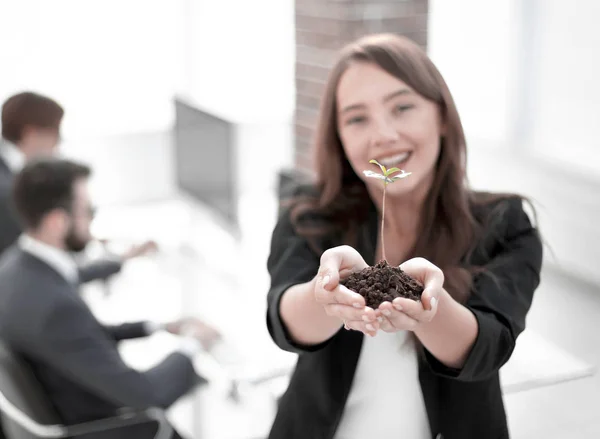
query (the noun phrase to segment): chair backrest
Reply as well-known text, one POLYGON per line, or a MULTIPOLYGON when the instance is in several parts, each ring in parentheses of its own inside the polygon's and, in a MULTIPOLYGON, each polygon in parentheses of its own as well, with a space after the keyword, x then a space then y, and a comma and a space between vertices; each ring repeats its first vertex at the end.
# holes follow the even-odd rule
POLYGON ((0 341, 0 409, 2 413, 2 426, 8 439, 27 439, 50 435, 42 434, 33 434, 22 427, 18 420, 24 421, 29 425, 33 425, 33 430, 43 433, 51 433, 53 429, 36 428, 36 426, 56 426, 55 431, 60 429, 61 421, 41 386, 33 374, 28 364, 4 342, 0 341))

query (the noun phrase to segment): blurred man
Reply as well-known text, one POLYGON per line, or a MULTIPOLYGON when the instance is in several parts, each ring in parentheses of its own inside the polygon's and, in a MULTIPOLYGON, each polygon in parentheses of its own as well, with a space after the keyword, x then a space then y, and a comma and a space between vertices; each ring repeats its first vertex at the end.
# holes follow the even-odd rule
MULTIPOLYGON (((63 108, 52 99, 32 92, 22 92, 11 97, 3 104, 1 113, 2 135, 0 142, 0 254, 16 242, 22 230, 10 199, 12 182, 15 176, 28 161, 35 158, 53 155, 57 150, 60 138, 60 127, 64 112, 63 108)), ((79 268, 79 278, 81 282, 107 278, 121 270, 123 261, 146 254, 154 249, 154 243, 148 242, 133 248, 121 256, 93 262, 79 268)))
MULTIPOLYGON (((145 322, 109 327, 100 324, 77 293, 78 279, 77 268, 68 252, 83 250, 91 237, 89 229, 93 210, 89 197, 87 183, 91 170, 87 167, 67 160, 42 159, 30 162, 16 177, 13 190, 16 209, 25 226, 25 232, 14 246, 2 255, 0 262, 0 336, 15 352, 26 359, 65 424, 70 425, 115 416, 123 407, 141 410, 151 407, 168 407, 198 384, 200 380, 194 369, 191 357, 201 349, 207 348, 219 338, 217 331, 197 320, 191 319, 166 325, 165 329, 175 334, 194 333, 194 338, 182 335, 182 349, 170 355, 156 367, 142 373, 132 369, 123 362, 117 349, 117 341, 149 335, 160 327, 145 322)), ((157 427, 152 425, 139 425, 125 431, 115 431, 101 437, 112 438, 152 438, 157 427)))

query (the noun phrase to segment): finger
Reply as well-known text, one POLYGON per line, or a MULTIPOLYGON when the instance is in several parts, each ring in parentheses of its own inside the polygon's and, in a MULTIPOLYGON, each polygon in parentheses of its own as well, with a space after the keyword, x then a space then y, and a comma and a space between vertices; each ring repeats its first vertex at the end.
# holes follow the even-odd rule
POLYGON ((433 311, 438 304, 439 298, 440 289, 433 289, 429 287, 426 287, 423 292, 421 296, 421 300, 423 307, 427 310, 433 311))
POLYGON ((368 323, 376 321, 378 317, 373 309, 368 307, 363 307, 362 309, 358 309, 352 306, 334 303, 324 305, 325 312, 330 316, 338 317, 342 320, 346 321, 350 320, 355 321, 362 321, 368 323))
POLYGON ((413 278, 422 283, 425 288, 440 289, 443 287, 444 277, 442 270, 424 258, 413 258, 400 265, 400 268, 413 278))
POLYGON ((349 329, 359 331, 370 336, 375 336, 377 332, 380 328, 380 324, 376 319, 374 322, 368 323, 361 321, 354 320, 352 321, 348 321, 344 322, 344 326, 349 329))
POLYGON ((381 303, 377 309, 377 314, 381 315, 383 320, 381 324, 381 329, 386 332, 397 332, 398 330, 393 324, 389 317, 392 317, 392 312, 393 314, 394 309, 391 303, 386 301, 381 303))
POLYGON ((363 311, 355 308, 352 306, 341 304, 333 303, 324 305, 324 309, 327 315, 333 317, 337 317, 345 321, 362 321, 363 311))
POLYGON ((315 297, 318 303, 329 304, 335 303, 354 307, 359 310, 362 310, 365 306, 365 299, 360 294, 356 293, 341 285, 339 285, 331 291, 317 284, 315 288, 315 297))
POLYGON ((425 309, 422 301, 416 301, 408 299, 400 298, 396 298, 392 303, 394 309, 399 312, 403 313, 411 318, 421 322, 428 322, 432 320, 437 310, 437 306, 434 300, 434 307, 431 309, 425 309))
POLYGON ((366 305, 364 297, 342 285, 339 285, 336 289, 332 291, 332 297, 335 302, 341 304, 349 305, 362 310, 366 305))
POLYGON ((349 246, 345 245, 326 250, 321 256, 320 261, 319 276, 324 287, 330 289, 334 288, 338 285, 341 271, 345 274, 352 272, 359 271, 368 266, 358 251, 349 246))
POLYGON ((379 308, 384 317, 384 324, 387 319, 396 331, 401 330, 414 330, 419 322, 415 319, 403 312, 398 310, 392 303, 388 302, 383 302, 379 308))
POLYGON ((382 317, 383 320, 380 325, 381 330, 388 333, 393 333, 398 331, 392 324, 390 320, 386 317, 382 317))
POLYGON ((340 279, 344 279, 354 273, 362 270, 363 269, 349 268, 342 268, 339 273, 340 277, 340 279))
POLYGON ((331 291, 336 288, 339 284, 339 272, 334 270, 327 269, 326 267, 321 266, 319 269, 316 280, 316 287, 327 291, 331 291))

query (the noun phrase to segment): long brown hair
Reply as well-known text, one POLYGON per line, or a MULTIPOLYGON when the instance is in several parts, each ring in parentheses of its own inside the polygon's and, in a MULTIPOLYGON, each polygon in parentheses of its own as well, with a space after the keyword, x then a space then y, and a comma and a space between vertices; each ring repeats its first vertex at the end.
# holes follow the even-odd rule
POLYGON ((438 105, 445 129, 441 144, 434 180, 420 215, 421 226, 412 255, 426 258, 445 271, 445 287, 456 300, 463 301, 468 297, 473 272, 477 268, 461 266, 461 261, 472 249, 483 227, 473 217, 472 209, 474 200, 466 178, 466 143, 462 125, 453 98, 442 76, 423 50, 409 39, 391 34, 381 34, 362 38, 343 49, 330 73, 320 108, 320 115, 313 147, 317 191, 311 196, 304 195, 293 200, 290 214, 297 233, 307 237, 313 243, 320 237, 338 230, 343 230, 343 242, 354 245, 358 228, 365 219, 369 197, 365 184, 355 173, 345 155, 338 132, 336 100, 338 84, 342 75, 351 64, 358 62, 372 63, 404 82, 417 93, 438 105), (303 221, 307 213, 316 213, 329 221, 316 223, 303 221))

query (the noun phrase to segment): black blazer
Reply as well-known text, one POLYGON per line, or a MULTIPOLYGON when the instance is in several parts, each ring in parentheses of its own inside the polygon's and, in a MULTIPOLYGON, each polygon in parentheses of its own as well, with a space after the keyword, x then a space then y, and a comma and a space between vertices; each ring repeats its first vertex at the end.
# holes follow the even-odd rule
MULTIPOLYGON (((14 174, 0 156, 0 255, 14 244, 22 233, 22 228, 14 207, 12 197, 12 187, 14 174)), ((122 267, 122 262, 118 260, 109 258, 90 262, 82 265, 78 267, 79 282, 84 283, 100 279, 105 279, 119 272, 122 267)))
MULTIPOLYGON (((542 260, 542 245, 538 233, 523 210, 521 199, 511 198, 474 212, 479 220, 491 219, 470 261, 473 265, 484 266, 487 272, 476 276, 467 306, 476 317, 479 327, 478 336, 463 369, 456 370, 446 367, 425 350, 419 361, 419 377, 433 438, 450 439, 503 439, 509 437, 499 378, 499 369, 511 356, 517 337, 525 328, 525 318, 531 304, 534 291, 538 286, 542 260)), ((268 296, 267 326, 273 339, 281 349, 300 354, 289 386, 282 398, 270 435, 270 439, 329 439, 334 436, 350 391, 364 336, 361 332, 341 330, 328 340, 316 346, 302 346, 291 339, 279 315, 279 302, 284 292, 293 285, 310 281, 318 272, 320 255, 311 250, 306 241, 295 233, 288 214, 284 212, 273 232, 268 268, 271 278, 271 286, 268 296)), ((378 218, 375 208, 371 206, 369 217, 360 229, 357 248, 367 263, 373 264, 377 239, 378 218)), ((342 244, 332 237, 325 248, 342 244)))
POLYGON ((44 262, 14 246, 0 257, 0 337, 15 352, 21 355, 29 364, 65 424, 73 424, 113 416, 123 407, 143 410, 149 407, 168 407, 201 381, 188 357, 180 353, 173 353, 156 366, 144 372, 139 372, 129 367, 123 362, 117 349, 117 341, 147 335, 141 323, 113 327, 100 325, 74 287, 44 262))
POLYGON ((17 220, 17 216, 13 208, 11 196, 11 190, 13 179, 13 175, 8 166, 0 156, 0 254, 14 243, 21 233, 21 228, 17 220))

